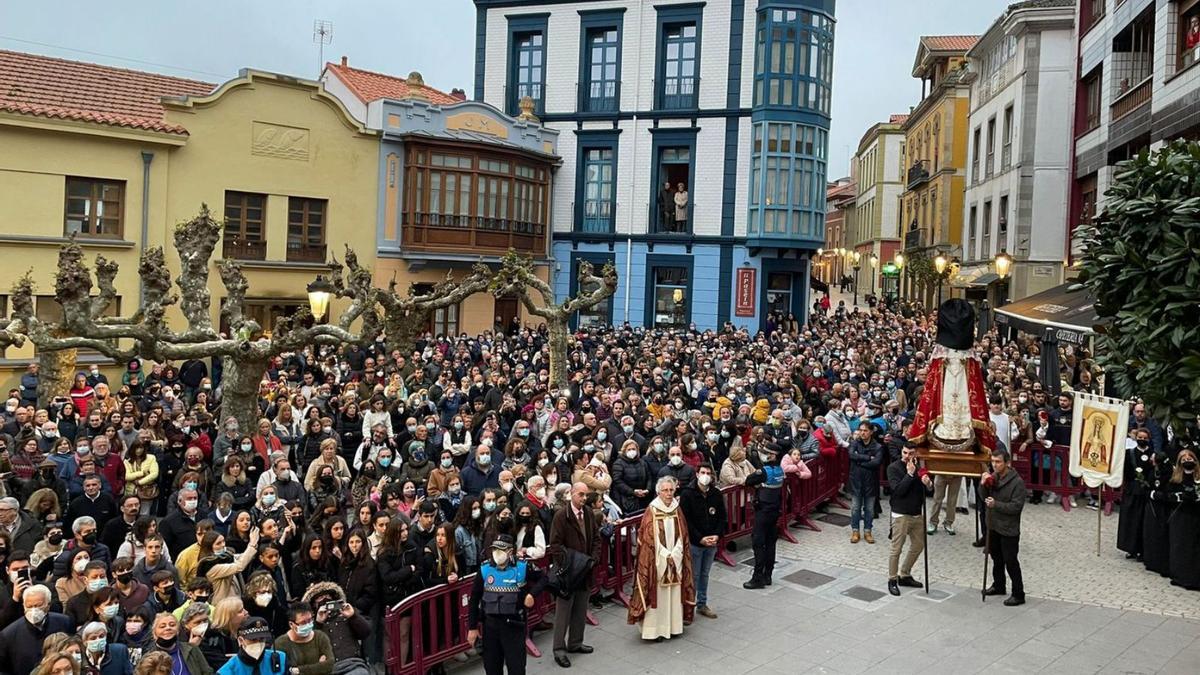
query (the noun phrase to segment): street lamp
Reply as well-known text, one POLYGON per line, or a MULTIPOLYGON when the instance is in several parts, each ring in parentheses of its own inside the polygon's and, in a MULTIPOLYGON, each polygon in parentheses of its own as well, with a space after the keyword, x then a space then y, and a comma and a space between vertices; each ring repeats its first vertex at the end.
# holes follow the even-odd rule
POLYGON ((309 300, 311 313, 315 321, 321 322, 325 316, 329 305, 330 299, 335 289, 331 283, 325 279, 323 275, 318 275, 314 281, 308 284, 306 288, 309 300))
POLYGON ((934 260, 934 264, 938 277, 938 289, 937 304, 939 308, 942 302, 942 298, 944 277, 949 261, 943 253, 939 252, 934 260))
POLYGON ((1006 299, 1008 288, 1007 278, 1010 274, 1013 263, 1012 258, 1003 247, 995 258, 995 263, 997 274, 1001 278, 1000 291, 1000 296, 997 302, 997 306, 1002 306, 1006 303, 1006 299))
POLYGON ((899 272, 897 280, 897 301, 904 299, 902 298, 904 287, 904 270, 906 259, 902 252, 897 251, 894 256, 894 262, 899 272))
POLYGON ((876 288, 876 279, 879 273, 878 268, 879 258, 877 254, 873 253, 870 255, 871 271, 871 278, 872 282, 871 293, 874 296, 876 288))

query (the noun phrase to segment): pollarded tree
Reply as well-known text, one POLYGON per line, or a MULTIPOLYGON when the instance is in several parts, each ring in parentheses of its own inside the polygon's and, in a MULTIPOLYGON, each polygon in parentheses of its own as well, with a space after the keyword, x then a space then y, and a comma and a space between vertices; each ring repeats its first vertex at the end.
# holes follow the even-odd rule
MULTIPOLYGON (((87 266, 81 249, 73 240, 61 249, 55 287, 56 298, 63 307, 63 321, 52 325, 38 319, 33 308, 33 286, 28 275, 14 286, 12 320, 0 334, 0 344, 20 344, 27 338, 42 351, 54 352, 88 347, 119 361, 137 357, 159 361, 214 357, 223 358, 222 415, 236 417, 243 429, 251 429, 259 414, 257 402, 261 380, 272 358, 311 345, 369 343, 387 326, 396 331, 404 331, 414 309, 436 306, 453 290, 444 285, 423 296, 399 298, 391 287, 387 292, 373 287, 370 271, 359 266, 355 253, 347 247, 345 264, 331 263, 332 295, 350 301, 334 322, 313 323, 307 308, 279 322, 269 337, 244 311, 248 283, 237 261, 221 260, 216 266, 227 296, 220 313, 229 327, 229 335, 218 332, 211 322, 212 299, 208 284, 211 257, 224 226, 203 205, 199 216, 176 227, 173 238, 182 268, 173 285, 160 246, 144 251, 138 269, 143 284, 138 311, 129 317, 102 317, 103 312, 116 296, 113 284, 118 272, 117 264, 97 255, 95 267, 98 294, 93 296, 92 272, 87 266), (166 310, 177 303, 186 323, 179 331, 166 324, 166 310)), ((471 287, 481 289, 478 280, 471 287)))
POLYGON ((387 290, 375 289, 376 299, 382 310, 384 332, 389 350, 398 350, 406 356, 413 350, 416 339, 428 323, 429 318, 434 311, 457 305, 472 294, 488 291, 492 278, 492 273, 486 265, 479 263, 473 267, 472 274, 455 282, 449 272, 444 280, 435 285, 427 292, 418 294, 412 285, 406 295, 399 293, 395 279, 390 280, 387 290))
POLYGON ((568 386, 568 357, 569 320, 579 311, 594 308, 614 294, 617 286, 617 273, 611 262, 605 265, 599 276, 595 276, 592 264, 586 261, 579 262, 577 282, 578 293, 556 304, 553 287, 536 275, 532 259, 510 250, 504 257, 500 269, 492 280, 491 289, 495 296, 517 295, 529 313, 546 321, 549 334, 550 365, 549 382, 551 387, 563 389, 568 386), (540 304, 534 300, 533 291, 539 296, 540 304))
POLYGON ((1092 223, 1083 225, 1078 234, 1083 247, 1081 282, 1094 298, 1097 314, 1108 323, 1098 328, 1100 336, 1096 351, 1098 360, 1124 396, 1142 396, 1151 415, 1179 430, 1194 422, 1200 406, 1200 182, 1200 143, 1177 141, 1153 153, 1144 153, 1119 165, 1113 183, 1107 190, 1103 213, 1092 223))

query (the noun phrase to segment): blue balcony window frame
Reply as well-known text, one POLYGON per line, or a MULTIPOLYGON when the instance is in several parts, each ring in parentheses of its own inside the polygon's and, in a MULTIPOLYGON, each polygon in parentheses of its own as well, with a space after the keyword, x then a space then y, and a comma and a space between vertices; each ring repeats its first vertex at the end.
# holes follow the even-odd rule
POLYGON ((692 323, 695 281, 694 268, 694 256, 686 255, 661 255, 651 254, 645 256, 645 298, 643 324, 647 329, 652 329, 654 325, 655 303, 655 293, 657 286, 657 270, 661 268, 677 268, 686 270, 687 276, 684 304, 684 327, 692 323))
POLYGON ((655 109, 660 110, 695 110, 699 108, 699 93, 702 51, 703 23, 703 10, 706 2, 673 5, 656 5, 657 19, 655 70, 655 109), (696 34, 694 39, 685 39, 681 42, 693 42, 695 46, 694 71, 691 79, 692 91, 690 97, 684 94, 666 95, 666 64, 668 49, 668 31, 674 28, 693 24, 696 34))
POLYGON ((576 184, 575 191, 577 197, 574 207, 574 228, 575 232, 594 233, 614 233, 616 212, 616 187, 618 183, 619 141, 620 130, 576 130, 577 140, 576 184), (599 228, 595 222, 589 223, 586 217, 587 160, 586 155, 589 150, 611 150, 612 190, 609 202, 610 221, 607 228, 599 228))
POLYGON ((521 66, 519 61, 520 53, 526 49, 522 47, 522 41, 525 37, 536 34, 541 36, 541 47, 528 49, 540 53, 541 61, 540 81, 533 82, 540 90, 540 96, 534 98, 536 114, 542 115, 545 111, 546 81, 546 72, 548 57, 548 33, 547 29, 549 13, 534 14, 508 15, 507 73, 506 78, 506 109, 509 114, 514 116, 520 113, 519 105, 520 97, 519 92, 522 82, 520 75, 521 66))
POLYGON ((683 234, 694 234, 694 217, 696 162, 696 140, 700 127, 668 128, 660 127, 649 129, 652 136, 651 161, 652 187, 648 220, 650 233, 662 233, 658 219, 657 195, 663 181, 660 158, 663 150, 669 148, 687 148, 689 152, 688 173, 688 192, 689 196, 687 230, 683 234))
MULTIPOLYGON (((589 262, 593 265, 594 270, 597 276, 607 263, 616 264, 615 253, 600 253, 572 252, 570 262, 570 272, 569 297, 575 297, 580 290, 579 286, 578 273, 580 263, 584 261, 589 262)), ((613 324, 615 300, 619 296, 615 293, 606 300, 608 306, 606 322, 609 327, 613 324)), ((572 330, 578 328, 578 311, 569 316, 569 325, 572 330)))
POLYGON ((581 30, 580 35, 580 63, 577 109, 582 112, 603 113, 618 113, 620 106, 623 49, 623 21, 625 8, 596 10, 579 10, 581 30), (611 83, 614 90, 612 96, 592 97, 591 92, 592 48, 592 36, 598 32, 616 30, 616 67, 615 80, 610 81, 605 79, 600 82, 601 86, 611 83))
POLYGON ((755 59, 752 104, 755 109, 773 108, 793 113, 803 111, 830 118, 833 49, 834 43, 833 18, 813 8, 778 3, 760 5, 756 18, 754 43, 755 59), (774 37, 777 28, 794 32, 789 40, 796 48, 791 73, 782 67, 778 71, 770 70, 771 55, 783 45, 774 37), (776 102, 770 102, 770 87, 773 82, 779 82, 781 89, 786 86, 792 95, 790 103, 782 98, 776 102), (789 12, 795 14, 795 19, 788 19, 789 12), (807 72, 801 69, 806 64, 810 67, 807 72))
POLYGON ((753 124, 751 132, 751 174, 747 229, 747 236, 752 239, 793 239, 805 241, 823 241, 825 209, 824 187, 828 169, 826 145, 828 141, 828 131, 820 126, 783 120, 764 120, 753 124), (787 158, 789 162, 786 175, 786 202, 777 201, 770 206, 766 205, 767 163, 770 158, 787 158), (770 124, 791 128, 790 150, 769 150, 770 124), (799 193, 795 194, 797 172, 803 171, 806 164, 811 166, 810 179, 809 206, 802 205, 799 193), (765 231, 767 212, 785 213, 786 231, 765 231), (813 134, 812 153, 804 152, 800 147, 803 131, 810 128, 813 134), (797 221, 802 225, 806 218, 809 224, 809 234, 803 234, 796 225, 797 221), (756 150, 755 143, 761 129, 761 145, 756 150))

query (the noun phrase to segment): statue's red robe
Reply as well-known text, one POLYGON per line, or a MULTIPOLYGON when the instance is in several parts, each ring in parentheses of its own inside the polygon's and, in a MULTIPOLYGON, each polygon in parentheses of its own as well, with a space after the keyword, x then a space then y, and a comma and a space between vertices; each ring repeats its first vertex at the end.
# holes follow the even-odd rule
MULTIPOLYGON (((941 418, 944 358, 935 358, 930 364, 922 393, 918 401, 914 421, 908 432, 909 441, 918 446, 929 446, 929 435, 931 426, 940 422, 941 418)), ((972 425, 979 447, 989 452, 996 448, 996 439, 989 426, 989 413, 986 390, 980 362, 973 358, 964 360, 967 377, 968 401, 972 421, 972 425)))

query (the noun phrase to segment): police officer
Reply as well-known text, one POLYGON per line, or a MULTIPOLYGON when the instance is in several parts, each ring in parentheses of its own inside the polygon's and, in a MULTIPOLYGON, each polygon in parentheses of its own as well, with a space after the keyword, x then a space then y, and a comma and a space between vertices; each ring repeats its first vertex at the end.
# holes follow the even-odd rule
POLYGON ((782 489, 784 482, 784 474, 779 462, 779 455, 764 444, 754 444, 762 467, 746 478, 746 487, 757 487, 755 495, 755 518, 752 539, 754 555, 754 571, 750 580, 742 585, 746 589, 760 589, 772 584, 772 575, 775 564, 778 534, 777 523, 781 513, 782 489))
POLYGON ((537 574, 525 561, 517 561, 514 556, 514 541, 511 535, 500 534, 492 544, 491 557, 483 563, 475 579, 470 600, 468 626, 468 642, 473 644, 480 635, 480 614, 483 614, 482 653, 486 675, 501 675, 507 665, 508 675, 523 675, 526 671, 526 608, 533 607, 538 590, 534 588, 530 578, 537 574))

